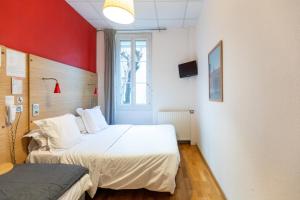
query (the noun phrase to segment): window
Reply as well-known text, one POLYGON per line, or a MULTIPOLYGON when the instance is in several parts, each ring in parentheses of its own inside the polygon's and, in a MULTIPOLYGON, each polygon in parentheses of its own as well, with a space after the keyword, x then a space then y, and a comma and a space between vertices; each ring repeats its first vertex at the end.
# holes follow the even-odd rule
POLYGON ((151 97, 150 70, 151 34, 118 34, 116 42, 117 42, 117 57, 116 61, 117 71, 117 103, 119 109, 143 109, 150 108, 151 104, 151 97))

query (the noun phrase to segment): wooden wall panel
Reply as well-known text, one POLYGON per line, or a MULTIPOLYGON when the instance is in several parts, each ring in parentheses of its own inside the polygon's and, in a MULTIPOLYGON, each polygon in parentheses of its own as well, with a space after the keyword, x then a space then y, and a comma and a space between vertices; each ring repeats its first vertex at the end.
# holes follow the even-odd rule
POLYGON ((93 106, 92 104, 97 101, 93 95, 93 92, 97 82, 97 77, 95 73, 90 72, 43 58, 33 55, 29 55, 29 61, 30 79, 29 83, 30 93, 30 113, 29 115, 31 124, 30 125, 31 129, 36 128, 33 122, 34 120, 58 116, 67 113, 71 113, 75 114, 75 109, 79 107, 88 108, 93 106), (51 80, 42 80, 42 77, 49 78, 56 78, 59 82, 61 93, 59 94, 54 94, 55 81, 51 80), (32 117, 32 104, 40 104, 40 113, 38 117, 32 117))
MULTIPOLYGON (((78 107, 88 108, 94 106, 98 99, 92 95, 97 82, 97 77, 95 73, 90 72, 33 55, 29 55, 27 58, 27 67, 26 65, 27 74, 25 79, 23 79, 23 95, 15 95, 15 104, 17 104, 16 100, 18 96, 23 96, 24 100, 23 105, 24 109, 20 119, 16 142, 16 157, 17 163, 21 163, 25 161, 27 154, 28 141, 22 138, 24 134, 28 133, 31 128, 35 128, 32 121, 39 119, 57 116, 67 113, 71 113, 75 114, 75 109, 78 107), (50 80, 44 81, 41 78, 43 77, 50 77, 58 79, 61 87, 61 94, 53 94, 55 82, 50 80), (40 115, 37 117, 32 117, 32 110, 31 105, 34 103, 40 104, 40 115)), ((6 125, 6 117, 5 96, 11 96, 11 77, 6 76, 5 56, 6 48, 1 45, 1 55, 2 61, 0 69, 0 163, 11 162, 10 149, 10 139, 6 125)))
MULTIPOLYGON (((6 68, 5 63, 6 55, 5 57, 6 48, 2 46, 1 48, 2 50, 1 54, 2 58, 2 61, 0 69, 0 163, 11 162, 10 151, 10 138, 8 132, 8 127, 6 127, 6 113, 5 100, 5 96, 11 96, 11 77, 6 76, 6 68)), ((29 96, 28 87, 28 64, 27 67, 27 74, 25 79, 23 79, 23 95, 15 95, 15 105, 17 96, 23 96, 24 100, 23 105, 23 112, 20 119, 17 135, 16 142, 16 157, 17 163, 22 163, 26 159, 27 153, 27 148, 28 142, 21 137, 28 132, 29 128, 29 120, 28 115, 29 117, 28 100, 29 96)))

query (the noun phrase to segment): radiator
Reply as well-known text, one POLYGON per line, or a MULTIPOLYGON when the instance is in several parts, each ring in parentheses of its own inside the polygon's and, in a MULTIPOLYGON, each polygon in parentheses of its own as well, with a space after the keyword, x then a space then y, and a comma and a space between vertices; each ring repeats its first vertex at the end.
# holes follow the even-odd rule
POLYGON ((191 139, 191 114, 193 114, 193 111, 191 110, 185 110, 183 111, 159 111, 157 115, 157 124, 171 124, 175 126, 176 132, 177 140, 182 141, 190 141, 191 139))

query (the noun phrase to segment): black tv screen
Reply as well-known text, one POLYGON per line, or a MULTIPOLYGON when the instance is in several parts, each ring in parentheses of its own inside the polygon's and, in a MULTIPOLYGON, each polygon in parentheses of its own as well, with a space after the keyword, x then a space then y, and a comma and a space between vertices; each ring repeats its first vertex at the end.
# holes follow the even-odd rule
POLYGON ((192 61, 190 62, 189 62, 181 64, 178 65, 179 70, 179 74, 180 78, 188 77, 197 75, 198 73, 197 67, 197 63, 196 61, 192 61))

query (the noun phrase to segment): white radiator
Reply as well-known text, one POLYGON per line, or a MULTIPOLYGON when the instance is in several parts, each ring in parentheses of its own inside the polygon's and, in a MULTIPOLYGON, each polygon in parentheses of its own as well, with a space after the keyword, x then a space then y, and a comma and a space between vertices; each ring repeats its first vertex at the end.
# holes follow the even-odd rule
POLYGON ((182 141, 190 141, 191 139, 191 116, 193 113, 194 112, 189 110, 185 110, 183 111, 159 111, 157 117, 157 124, 173 124, 176 130, 177 140, 182 141))

